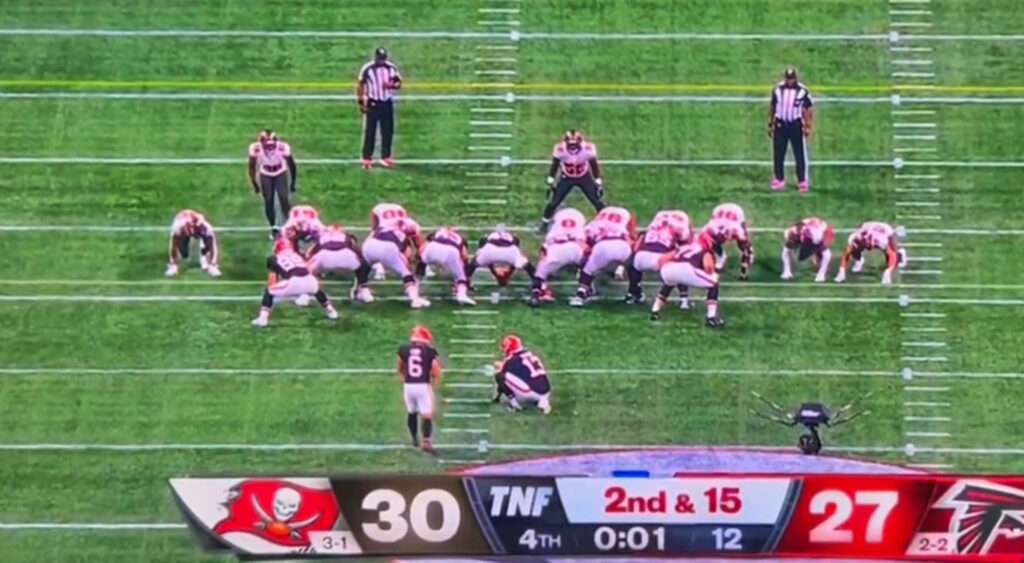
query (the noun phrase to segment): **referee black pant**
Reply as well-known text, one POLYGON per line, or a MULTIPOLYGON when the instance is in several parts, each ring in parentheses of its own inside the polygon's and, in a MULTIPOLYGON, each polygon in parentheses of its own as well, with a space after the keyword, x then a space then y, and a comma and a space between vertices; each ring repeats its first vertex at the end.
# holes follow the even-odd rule
POLYGON ((265 215, 269 225, 274 228, 276 222, 275 203, 275 196, 279 204, 282 217, 282 223, 286 222, 291 208, 290 201, 289 183, 290 179, 288 173, 282 173, 276 176, 259 175, 259 183, 264 200, 265 206, 265 215))
POLYGON ((596 182, 592 175, 588 173, 580 177, 562 177, 551 191, 551 196, 543 214, 544 220, 550 220, 557 209, 574 187, 579 187, 584 195, 598 212, 606 206, 603 200, 603 190, 596 182))
POLYGON ((381 101, 370 99, 364 121, 364 138, 362 152, 363 160, 371 159, 374 151, 377 131, 379 127, 381 138, 381 159, 388 158, 392 156, 392 143, 394 131, 394 100, 381 101))
POLYGON ((788 144, 792 147, 795 159, 797 179, 800 183, 807 180, 807 166, 808 166, 802 120, 788 122, 776 121, 773 132, 774 164, 774 178, 781 181, 785 179, 784 163, 788 144))

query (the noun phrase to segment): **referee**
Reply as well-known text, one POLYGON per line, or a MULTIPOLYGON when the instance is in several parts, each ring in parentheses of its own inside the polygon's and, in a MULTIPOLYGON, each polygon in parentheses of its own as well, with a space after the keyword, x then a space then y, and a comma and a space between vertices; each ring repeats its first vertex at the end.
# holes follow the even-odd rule
POLYGON ((383 47, 379 47, 375 50, 373 60, 360 67, 357 82, 357 98, 361 111, 364 115, 364 137, 362 151, 362 165, 364 169, 371 169, 376 135, 379 126, 381 137, 381 155, 380 164, 387 168, 394 166, 392 155, 392 143, 394 131, 394 92, 400 89, 402 85, 401 75, 396 65, 388 60, 388 51, 383 47))
POLYGON ((810 136, 813 124, 813 104, 809 90, 798 79, 795 68, 788 68, 784 73, 782 82, 778 83, 772 91, 767 132, 773 140, 774 164, 774 174, 771 185, 773 190, 782 190, 786 187, 784 164, 788 144, 792 146, 795 159, 797 176, 800 192, 807 192, 809 188, 807 175, 808 163, 805 138, 810 136))

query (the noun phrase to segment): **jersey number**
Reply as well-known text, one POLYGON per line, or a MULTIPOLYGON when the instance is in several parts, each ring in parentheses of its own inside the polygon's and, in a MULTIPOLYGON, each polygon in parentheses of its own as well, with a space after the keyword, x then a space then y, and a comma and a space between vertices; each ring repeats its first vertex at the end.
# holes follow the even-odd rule
POLYGON ((414 348, 410 349, 407 367, 407 374, 411 379, 418 379, 424 376, 424 368, 422 364, 421 350, 414 348))
POLYGON ((546 377, 546 371, 542 363, 538 357, 531 352, 526 352, 521 355, 523 365, 526 366, 530 373, 530 378, 546 377))
POLYGON ((293 256, 287 254, 283 255, 278 255, 277 260, 279 267, 286 272, 290 271, 297 268, 304 267, 304 265, 297 262, 293 256))
POLYGON ((586 172, 586 163, 575 163, 563 162, 563 169, 566 175, 574 177, 580 176, 586 172))
POLYGON ((722 219, 733 222, 739 222, 739 217, 735 212, 727 210, 723 210, 715 213, 715 218, 722 219))

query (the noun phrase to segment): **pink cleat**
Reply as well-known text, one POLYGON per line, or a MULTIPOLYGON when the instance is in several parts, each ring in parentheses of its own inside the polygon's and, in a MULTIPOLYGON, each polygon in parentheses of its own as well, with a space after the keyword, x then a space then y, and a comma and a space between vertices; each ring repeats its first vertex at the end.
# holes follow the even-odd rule
POLYGON ((771 189, 777 191, 785 189, 785 181, 781 179, 773 178, 771 184, 771 189))
POLYGON ((381 166, 382 166, 386 168, 390 168, 394 166, 395 164, 395 160, 391 157, 385 157, 387 158, 383 158, 379 161, 381 166))
POLYGON ((366 170, 368 170, 372 168, 372 163, 373 165, 372 159, 363 159, 362 162, 362 168, 366 170))
POLYGON ((803 193, 807 193, 809 190, 809 184, 806 180, 799 183, 799 191, 803 193))

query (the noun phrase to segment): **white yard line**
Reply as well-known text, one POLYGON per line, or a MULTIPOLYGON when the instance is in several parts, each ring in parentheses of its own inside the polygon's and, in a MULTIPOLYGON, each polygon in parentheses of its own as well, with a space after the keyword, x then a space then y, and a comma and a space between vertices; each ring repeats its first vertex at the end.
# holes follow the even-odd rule
MULTIPOLYGON (((141 368, 121 367, 99 368, 1 367, 0 376, 188 376, 262 376, 331 375, 386 375, 394 373, 394 367, 282 368, 199 368, 191 367, 169 368, 141 368)), ((893 370, 837 370, 829 368, 815 369, 766 369, 762 370, 709 368, 617 368, 567 367, 548 371, 554 376, 598 376, 619 377, 628 375, 649 377, 702 375, 711 376, 771 377, 869 377, 900 378, 903 373, 893 370)), ((952 372, 912 371, 913 378, 986 379, 1024 379, 1024 373, 1012 372, 952 372)), ((492 378, 483 371, 481 363, 481 369, 455 368, 446 369, 448 373, 475 375, 487 380, 492 378)))
MULTIPOLYGON (((0 99, 85 99, 164 101, 193 100, 255 102, 273 101, 324 102, 351 101, 351 95, 330 94, 232 93, 209 91, 179 92, 0 92, 0 99)), ((676 95, 666 94, 629 95, 625 94, 552 94, 516 94, 513 102, 624 103, 735 103, 764 104, 764 96, 680 94, 676 95)), ((980 104, 989 105, 996 104, 1015 105, 1024 104, 1024 97, 1006 96, 938 96, 918 97, 903 95, 903 103, 919 102, 924 103, 961 105, 980 104)), ((493 101, 508 103, 506 94, 427 94, 408 93, 400 95, 403 101, 427 102, 468 101, 493 101)), ((892 96, 821 96, 815 98, 815 103, 836 104, 892 104, 892 96)))
MULTIPOLYGON (((0 158, 0 164, 93 164, 116 165, 162 165, 185 166, 216 165, 240 165, 245 163, 245 159, 216 157, 46 157, 24 156, 20 157, 5 156, 0 158)), ((768 167, 774 164, 769 160, 709 159, 685 160, 653 159, 605 159, 604 163, 614 166, 673 167, 700 166, 719 166, 728 167, 749 166, 768 167)), ((520 159, 512 158, 506 161, 498 158, 484 159, 446 158, 411 158, 401 160, 403 164, 444 166, 511 165, 544 165, 550 162, 542 159, 520 159)), ((902 167, 994 168, 1024 168, 1024 161, 980 161, 902 161, 902 167)), ((894 160, 824 160, 815 162, 816 167, 894 167, 894 160)), ((307 158, 296 161, 308 165, 340 165, 361 163, 361 159, 331 158, 307 158)), ((506 146, 476 147, 480 150, 512 150, 506 146)))
MULTIPOLYGON (((134 304, 149 303, 197 302, 236 302, 249 303, 258 302, 258 296, 240 295, 93 295, 71 294, 38 294, 34 295, 0 295, 0 302, 52 303, 67 302, 128 303, 134 304)), ((830 296, 826 297, 800 296, 723 296, 720 301, 736 303, 769 303, 820 304, 824 303, 847 304, 886 304, 896 306, 900 304, 898 297, 852 297, 830 296)), ((1024 299, 927 298, 911 298, 908 304, 945 304, 1014 307, 1024 306, 1024 299)), ((495 310, 456 309, 453 314, 462 315, 487 315, 498 314, 495 310)), ((523 302, 524 296, 500 296, 500 302, 523 302)), ((407 301, 406 296, 380 296, 377 301, 407 301)), ((618 295, 606 298, 597 295, 593 300, 620 300, 618 295)), ((337 301, 348 301, 343 298, 336 298, 337 301)))
MULTIPOLYGON (((186 28, 170 29, 57 28, 0 28, 0 36, 65 36, 121 37, 214 38, 233 37, 264 38, 364 39, 507 39, 511 34, 504 32, 383 30, 379 31, 349 30, 262 30, 190 29, 186 28)), ((519 32, 516 36, 518 40, 544 39, 549 40, 640 40, 761 41, 851 41, 890 42, 893 37, 889 34, 723 33, 633 33, 611 32, 606 33, 586 32, 519 32)), ((1024 41, 1024 34, 902 34, 898 37, 903 41, 927 40, 932 41, 1024 41)), ((506 24, 510 20, 499 20, 506 24)))

